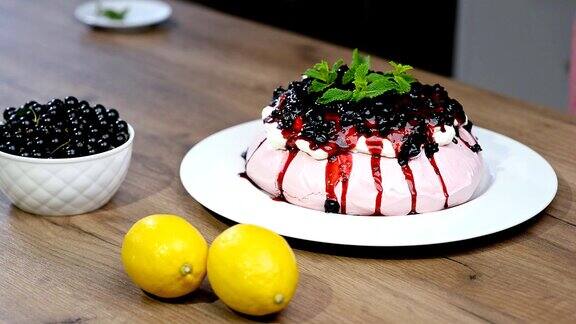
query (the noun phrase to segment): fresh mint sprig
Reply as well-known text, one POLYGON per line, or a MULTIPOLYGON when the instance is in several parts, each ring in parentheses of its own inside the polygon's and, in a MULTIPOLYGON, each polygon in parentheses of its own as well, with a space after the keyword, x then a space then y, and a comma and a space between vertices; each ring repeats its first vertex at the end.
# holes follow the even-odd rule
POLYGON ((325 104, 337 101, 346 101, 348 100, 359 101, 367 97, 369 98, 373 98, 383 94, 388 91, 395 89, 395 83, 385 78, 374 80, 369 80, 369 63, 365 62, 356 67, 353 79, 354 90, 330 89, 323 94, 317 101, 320 104, 325 104))
POLYGON ((370 57, 368 56, 360 56, 359 53, 358 49, 354 49, 352 53, 352 60, 348 71, 345 72, 342 79, 342 83, 346 85, 347 84, 354 80, 355 76, 356 69, 361 65, 365 63, 369 66, 370 66, 370 57))
POLYGON ((313 68, 309 69, 304 72, 304 75, 314 79, 310 86, 310 92, 319 92, 323 91, 333 85, 336 80, 337 76, 337 72, 340 67, 343 63, 342 58, 333 64, 332 68, 330 68, 328 62, 323 60, 319 63, 315 64, 313 68))
POLYGON ((337 78, 337 71, 344 62, 340 59, 330 68, 329 63, 323 60, 319 63, 315 64, 313 68, 306 70, 304 74, 313 79, 309 89, 310 92, 323 92, 321 96, 317 99, 317 103, 322 104, 327 104, 336 101, 359 101, 365 98, 373 98, 390 91, 395 91, 400 94, 408 93, 411 87, 410 84, 417 80, 407 73, 413 67, 389 61, 393 71, 386 73, 369 72, 371 64, 369 56, 361 56, 356 48, 352 54, 352 60, 348 69, 344 74, 342 78, 342 84, 347 86, 351 81, 354 85, 354 90, 346 90, 333 87, 337 78))
POLYGON ((324 91, 322 95, 318 98, 317 103, 322 104, 326 104, 337 101, 359 101, 365 98, 373 98, 390 91, 395 91, 400 94, 408 93, 411 88, 411 83, 417 80, 406 72, 413 67, 389 61, 393 69, 391 72, 383 73, 370 72, 370 58, 360 56, 356 48, 352 55, 352 61, 348 71, 346 71, 342 79, 342 84, 354 83, 354 90, 349 90, 334 88, 330 88, 335 82, 337 75, 337 69, 343 64, 341 59, 334 65, 339 67, 335 69, 329 70, 328 62, 324 61, 315 65, 313 69, 306 70, 305 74, 314 79, 310 88, 310 92, 319 92, 324 91))
POLYGON ((417 80, 406 72, 414 68, 409 65, 405 65, 393 62, 394 61, 389 61, 389 64, 394 68, 392 72, 385 74, 386 77, 393 80, 398 86, 397 89, 400 94, 410 92, 410 84, 417 80))

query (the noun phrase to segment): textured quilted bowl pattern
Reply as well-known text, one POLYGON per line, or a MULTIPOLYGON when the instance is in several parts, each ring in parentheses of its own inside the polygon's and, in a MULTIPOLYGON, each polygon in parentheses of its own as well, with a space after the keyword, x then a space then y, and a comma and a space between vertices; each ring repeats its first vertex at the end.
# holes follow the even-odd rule
POLYGON ((84 157, 65 159, 38 159, 15 156, 0 152, 0 189, 10 200, 14 205, 23 210, 34 214, 58 216, 82 214, 98 209, 109 201, 119 188, 127 173, 131 158, 134 133, 133 127, 129 126, 130 139, 121 146, 106 152, 84 157))

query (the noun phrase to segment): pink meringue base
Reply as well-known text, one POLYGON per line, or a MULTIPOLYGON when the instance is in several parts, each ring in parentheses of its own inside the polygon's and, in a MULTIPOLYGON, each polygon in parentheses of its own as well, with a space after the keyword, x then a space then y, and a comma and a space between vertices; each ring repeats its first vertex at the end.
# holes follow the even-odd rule
MULTIPOLYGON (((482 177, 483 163, 481 154, 473 152, 459 139, 457 144, 452 143, 440 147, 434 158, 447 189, 449 207, 461 204, 468 201, 478 186, 482 177)), ((308 208, 323 211, 326 198, 325 176, 327 160, 316 160, 303 152, 298 152, 284 175, 283 186, 284 197, 289 203, 308 208)), ((281 195, 277 180, 288 156, 288 151, 274 149, 269 146, 264 134, 257 137, 248 150, 246 172, 249 178, 263 190, 276 197, 281 195)), ((346 199, 346 213, 353 215, 375 215, 377 191, 371 169, 371 155, 359 153, 351 153, 353 162, 348 184, 346 199)), ((383 188, 380 211, 381 215, 405 215, 411 212, 412 197, 406 178, 396 159, 382 157, 380 161, 383 188)), ((422 153, 408 162, 413 174, 416 191, 416 213, 424 213, 444 209, 445 198, 440 179, 426 155, 422 153)), ((476 140, 464 129, 460 127, 460 137, 467 142, 474 144, 476 140)), ((342 187, 341 181, 335 189, 340 204, 342 187)))

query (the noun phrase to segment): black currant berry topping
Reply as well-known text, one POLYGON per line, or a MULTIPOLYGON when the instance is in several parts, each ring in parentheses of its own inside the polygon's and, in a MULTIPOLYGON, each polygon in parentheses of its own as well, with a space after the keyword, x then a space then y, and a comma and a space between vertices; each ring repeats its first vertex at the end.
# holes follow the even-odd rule
POLYGON ((340 205, 339 204, 336 200, 328 199, 327 199, 324 204, 325 212, 330 213, 339 213, 340 209, 340 205))
MULTIPOLYGON (((355 144, 354 140, 347 140, 351 136, 355 138, 362 136, 369 138, 375 136, 382 138, 394 138, 398 162, 403 165, 410 159, 418 155, 423 150, 429 158, 439 149, 432 136, 434 127, 453 126, 456 120, 460 126, 466 122, 466 116, 461 105, 455 100, 449 97, 445 89, 438 84, 428 85, 416 81, 411 84, 410 91, 403 94, 393 91, 386 92, 376 97, 359 100, 337 101, 322 105, 317 102, 321 93, 309 91, 312 81, 310 77, 299 81, 292 81, 286 89, 278 88, 274 91, 271 105, 277 107, 264 122, 276 122, 288 141, 288 147, 294 147, 296 138, 305 139, 317 148, 327 148, 330 156, 348 152, 355 144)), ((334 87, 341 89, 352 88, 351 84, 342 84, 342 77, 349 68, 343 64, 338 70, 338 75, 334 87)), ((470 132, 473 124, 469 121, 463 128, 470 132)), ((476 152, 482 150, 477 144, 470 148, 476 152)))

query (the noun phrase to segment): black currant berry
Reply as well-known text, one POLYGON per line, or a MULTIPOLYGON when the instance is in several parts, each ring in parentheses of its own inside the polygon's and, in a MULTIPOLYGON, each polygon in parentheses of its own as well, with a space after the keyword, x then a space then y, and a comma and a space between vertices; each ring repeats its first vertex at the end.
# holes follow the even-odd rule
POLYGON ((118 120, 115 122, 114 129, 115 131, 119 133, 122 132, 128 133, 128 126, 126 122, 122 120, 118 120))
POLYGON ((116 135, 115 140, 115 145, 118 146, 122 145, 123 144, 127 141, 128 138, 127 137, 124 133, 120 133, 116 135))
POLYGON ((100 115, 104 116, 104 114, 106 111, 105 107, 100 104, 97 104, 93 109, 93 110, 96 115, 100 115))
POLYGON ((5 120, 9 120, 11 116, 15 114, 16 112, 16 108, 12 107, 8 107, 10 108, 6 108, 3 113, 3 116, 5 120))
POLYGON ((330 213, 339 213, 340 209, 340 205, 339 204, 336 200, 328 199, 327 199, 324 204, 325 212, 330 213))
POLYGON ((68 108, 76 108, 78 105, 78 99, 72 96, 69 96, 65 98, 64 102, 68 108))
POLYGON ((119 114, 117 110, 115 109, 109 109, 106 114, 108 120, 112 123, 118 120, 119 116, 119 114))
POLYGON ((99 140, 96 145, 96 147, 99 152, 103 152, 109 150, 109 144, 108 142, 103 140, 99 140))

